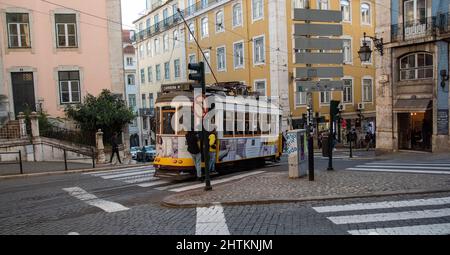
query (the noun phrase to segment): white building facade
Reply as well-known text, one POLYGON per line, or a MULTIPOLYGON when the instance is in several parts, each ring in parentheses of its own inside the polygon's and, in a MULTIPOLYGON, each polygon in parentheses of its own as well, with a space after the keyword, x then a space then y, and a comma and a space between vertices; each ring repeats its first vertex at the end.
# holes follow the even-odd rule
POLYGON ((187 81, 186 70, 184 35, 185 31, 183 22, 181 18, 177 13, 177 9, 184 10, 184 1, 180 0, 169 0, 165 1, 151 0, 147 0, 147 13, 134 22, 137 32, 135 37, 135 41, 137 60, 137 71, 136 80, 139 90, 137 94, 138 99, 135 101, 140 101, 139 107, 139 120, 140 134, 142 145, 154 144, 155 139, 154 120, 154 103, 163 84, 171 84, 187 81))

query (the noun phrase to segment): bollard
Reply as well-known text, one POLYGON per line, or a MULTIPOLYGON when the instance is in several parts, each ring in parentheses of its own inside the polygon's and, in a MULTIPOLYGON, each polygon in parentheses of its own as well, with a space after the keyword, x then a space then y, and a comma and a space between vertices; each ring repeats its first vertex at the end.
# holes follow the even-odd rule
POLYGON ((67 172, 68 169, 67 164, 67 160, 66 151, 64 148, 63 152, 64 154, 64 159, 65 169, 67 172))
POLYGON ((91 148, 92 156, 92 165, 94 169, 95 167, 95 152, 93 148, 91 148))
POLYGON ((21 150, 19 150, 19 158, 20 170, 20 174, 23 174, 23 167, 22 163, 21 150))

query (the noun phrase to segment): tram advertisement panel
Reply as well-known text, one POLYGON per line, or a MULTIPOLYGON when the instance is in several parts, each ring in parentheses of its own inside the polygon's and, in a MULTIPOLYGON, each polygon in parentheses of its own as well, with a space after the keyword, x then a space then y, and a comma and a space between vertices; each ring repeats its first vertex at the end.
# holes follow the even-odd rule
POLYGON ((275 155, 277 151, 278 147, 277 141, 272 138, 238 138, 234 139, 225 139, 220 141, 219 154, 219 162, 224 162, 261 157, 275 155))
POLYGON ((169 158, 191 158, 191 156, 187 151, 187 146, 184 137, 166 137, 158 136, 161 142, 160 144, 157 144, 157 155, 158 157, 169 158))

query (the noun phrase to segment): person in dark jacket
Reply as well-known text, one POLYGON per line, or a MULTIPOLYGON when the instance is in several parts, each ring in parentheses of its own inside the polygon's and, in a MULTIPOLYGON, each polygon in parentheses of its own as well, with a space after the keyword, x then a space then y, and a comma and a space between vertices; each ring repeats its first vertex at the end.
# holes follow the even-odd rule
POLYGON ((201 159, 200 140, 198 135, 197 132, 192 131, 188 131, 186 135, 187 147, 188 152, 190 153, 194 161, 198 180, 202 181, 201 164, 201 159))
POLYGON ((112 147, 112 152, 111 156, 110 161, 111 164, 114 156, 114 154, 116 154, 119 162, 121 165, 120 154, 119 156, 118 140, 117 133, 114 133, 112 137, 111 143, 112 147))

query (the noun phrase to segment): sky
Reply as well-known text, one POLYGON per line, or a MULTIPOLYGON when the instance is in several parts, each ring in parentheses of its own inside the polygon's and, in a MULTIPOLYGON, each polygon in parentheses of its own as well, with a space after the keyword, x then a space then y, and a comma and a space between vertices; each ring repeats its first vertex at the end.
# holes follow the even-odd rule
POLYGON ((145 0, 121 0, 122 2, 122 18, 123 28, 126 29, 130 29, 134 28, 133 23, 133 21, 140 17, 139 13, 142 13, 145 9, 145 0))

